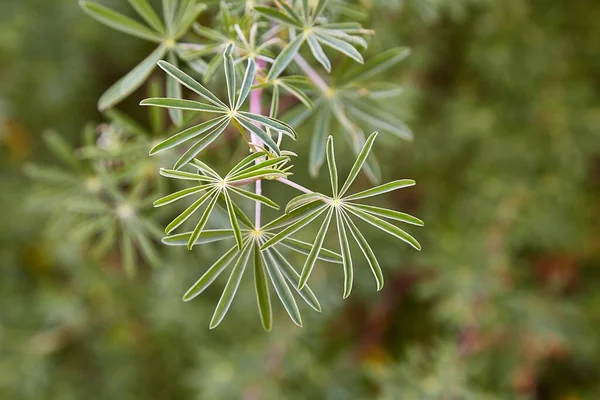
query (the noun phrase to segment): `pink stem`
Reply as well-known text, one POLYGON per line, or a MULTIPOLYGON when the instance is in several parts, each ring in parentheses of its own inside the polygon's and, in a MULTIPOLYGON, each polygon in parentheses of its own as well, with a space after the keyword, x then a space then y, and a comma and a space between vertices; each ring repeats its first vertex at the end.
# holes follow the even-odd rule
POLYGON ((285 178, 278 178, 277 180, 282 183, 283 183, 300 191, 305 193, 310 194, 314 192, 296 183, 285 178))
POLYGON ((294 59, 297 64, 313 82, 318 87, 324 92, 330 89, 327 84, 315 69, 301 56, 297 54, 294 59))

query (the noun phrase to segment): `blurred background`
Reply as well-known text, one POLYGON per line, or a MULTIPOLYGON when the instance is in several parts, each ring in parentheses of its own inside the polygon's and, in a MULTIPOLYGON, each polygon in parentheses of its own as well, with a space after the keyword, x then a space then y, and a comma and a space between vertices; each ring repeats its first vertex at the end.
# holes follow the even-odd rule
MULTIPOLYGON (((107 121, 95 108, 99 95, 153 49, 150 44, 111 30, 85 16, 74 0, 2 0, 0 10, 0 399, 455 399, 600 399, 600 2, 592 0, 367 0, 361 4, 371 15, 363 24, 378 31, 367 55, 401 44, 412 48, 412 55, 385 78, 402 84, 406 91, 391 107, 416 133, 412 144, 383 136, 376 146, 385 180, 415 178, 417 186, 387 196, 386 204, 422 218, 427 226, 411 231, 424 247, 419 253, 374 230, 368 232, 387 279, 384 289, 377 293, 369 268, 357 266, 353 296, 342 301, 341 269, 324 264, 314 272, 311 283, 324 309, 320 314, 303 307, 304 329, 296 328, 278 305, 272 332, 265 334, 258 319, 251 280, 247 278, 222 325, 212 332, 207 326, 222 288, 217 284, 191 303, 182 303, 181 296, 220 253, 219 245, 197 247, 191 252, 154 243, 159 261, 151 265, 140 257, 135 278, 124 274, 117 246, 106 245, 95 258, 92 244, 76 240, 85 231, 67 215, 71 204, 42 189, 23 172, 34 165, 59 165, 41 138, 50 127, 76 149, 84 145, 81 133, 107 121)), ((147 94, 146 86, 118 107, 146 127, 149 119, 137 104, 147 94)), ((314 180, 307 175, 306 159, 298 158, 296 180, 316 190, 327 190, 327 176, 314 180)), ((215 163, 232 158, 235 150, 225 144, 210 156, 215 163)), ((283 204, 296 193, 266 187, 267 192, 283 204)), ((131 10, 123 0, 101 2, 131 15, 131 10)), ((306 155, 309 140, 300 140, 293 150, 306 155)), ((169 222, 168 214, 149 214, 160 223, 169 222)), ((310 123, 298 129, 301 138, 310 135, 310 123)), ((145 173, 156 180, 156 169, 149 164, 145 173)), ((335 237, 330 237, 327 246, 337 248, 335 237)))

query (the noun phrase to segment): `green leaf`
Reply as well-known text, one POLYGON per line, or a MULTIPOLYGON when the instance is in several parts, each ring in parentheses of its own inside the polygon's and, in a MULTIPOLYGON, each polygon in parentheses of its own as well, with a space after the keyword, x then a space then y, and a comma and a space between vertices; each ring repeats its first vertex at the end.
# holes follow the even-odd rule
POLYGON ((359 209, 353 207, 348 209, 348 211, 379 229, 409 244, 417 250, 421 250, 421 246, 418 241, 409 234, 403 230, 393 225, 388 222, 377 217, 369 214, 359 209))
MULTIPOLYGON (((261 250, 265 250, 281 241, 302 228, 311 222, 324 212, 326 208, 324 204, 322 206, 315 209, 300 218, 293 223, 289 225, 264 243, 261 248, 261 250)), ((291 212, 293 213, 287 214, 282 217, 291 216, 295 212, 291 212)), ((283 219, 281 217, 273 222, 283 219)), ((294 211, 302 210, 302 207, 294 211)))
POLYGON ((211 129, 220 124, 225 123, 228 119, 228 117, 218 117, 187 129, 181 132, 176 134, 154 146, 150 151, 151 156, 168 149, 172 148, 193 138, 211 129))
POLYGON ((326 234, 329 227, 334 209, 334 207, 329 207, 329 210, 326 215, 325 219, 322 224, 316 236, 315 241, 307 259, 304 265, 299 283, 299 289, 301 289, 305 286, 317 260, 317 257, 322 247, 324 240, 326 234))
POLYGON ((163 24, 160 18, 154 9, 150 5, 147 0, 128 0, 129 3, 144 20, 154 29, 158 32, 163 33, 165 29, 163 24))
POLYGON ((338 179, 337 168, 335 158, 334 145, 332 136, 329 136, 327 142, 327 159, 329 171, 332 190, 333 198, 338 198, 338 179))
POLYGON ((275 141, 271 137, 269 134, 257 127, 251 122, 247 119, 243 118, 235 118, 236 121, 247 130, 259 137, 261 141, 270 147, 278 156, 281 152, 275 141))
POLYGON ((213 329, 219 325, 228 311, 236 294, 248 261, 250 253, 250 243, 247 243, 243 249, 240 256, 236 262, 226 285, 218 303, 210 323, 210 329, 213 329))
POLYGON ((229 191, 230 190, 238 194, 251 200, 259 202, 264 204, 274 209, 278 210, 279 206, 273 201, 266 197, 253 192, 248 191, 238 187, 229 187, 229 191))
POLYGON ((168 33, 173 33, 175 22, 176 15, 178 4, 178 0, 162 0, 162 4, 163 12, 166 28, 168 33))
POLYGON ((283 49, 274 62, 267 76, 267 80, 274 80, 283 72, 293 59, 297 53, 304 41, 304 35, 298 35, 283 49))
POLYGON ((126 114, 116 109, 108 109, 104 114, 112 121, 110 122, 119 127, 125 131, 136 135, 145 136, 149 135, 148 131, 139 123, 135 120, 126 114))
POLYGON ((213 113, 220 113, 222 114, 226 112, 221 108, 213 106, 208 104, 195 101, 182 99, 178 98, 149 98, 142 101, 139 105, 146 106, 153 106, 165 108, 170 108, 184 110, 195 111, 199 111, 213 113))
POLYGON ((233 59, 231 55, 231 52, 233 48, 233 44, 231 42, 227 47, 224 53, 224 67, 226 82, 227 89, 229 101, 230 109, 235 109, 236 101, 235 94, 236 96, 236 76, 233 59))
POLYGON ((259 6, 255 6, 254 10, 263 16, 273 21, 285 24, 294 27, 301 28, 302 24, 300 20, 272 7, 259 6))
MULTIPOLYGON (((294 251, 298 252, 302 254, 308 255, 313 247, 313 245, 309 243, 298 240, 291 237, 289 237, 282 240, 280 244, 294 251)), ((336 263, 341 263, 342 259, 341 255, 325 248, 322 248, 317 257, 321 260, 336 263)))
POLYGON ((316 201, 324 201, 328 199, 327 197, 319 193, 305 193, 307 194, 302 194, 296 197, 289 201, 286 207, 285 212, 287 214, 297 209, 298 208, 316 201))
POLYGON ((214 189, 209 191, 204 194, 185 210, 179 215, 169 223, 165 229, 165 233, 168 234, 170 233, 188 219, 191 215, 197 211, 208 198, 214 195, 217 189, 214 189))
POLYGON ((295 140, 297 139, 297 135, 295 131, 292 127, 285 123, 274 118, 267 117, 257 114, 241 111, 238 113, 245 118, 250 120, 261 124, 275 130, 283 133, 289 136, 295 140))
POLYGON ((263 226, 262 230, 267 231, 275 230, 286 226, 298 221, 299 220, 310 214, 318 208, 323 208, 326 206, 321 203, 311 203, 300 207, 290 212, 283 215, 263 226))
POLYGON ((351 195, 344 199, 348 201, 362 199, 375 196, 399 189, 409 187, 415 185, 415 181, 410 179, 404 179, 402 180, 397 180, 368 189, 351 195))
POLYGON ((282 273, 292 286, 309 306, 318 312, 321 312, 321 307, 317 298, 308 285, 305 285, 303 289, 298 289, 298 284, 300 276, 297 272, 278 250, 273 248, 266 251, 267 254, 270 254, 282 273))
POLYGON ((178 20, 176 28, 175 37, 177 39, 181 37, 189 31, 191 25, 197 20, 199 16, 203 11, 207 9, 207 5, 203 3, 198 4, 194 1, 189 3, 187 9, 183 10, 179 19, 178 20))
POLYGON ((241 161, 233 167, 227 175, 228 179, 231 176, 235 176, 235 174, 242 170, 249 165, 253 163, 258 159, 266 156, 266 153, 262 152, 253 152, 246 157, 241 161))
POLYGON ((242 83, 238 99, 236 105, 235 110, 239 109, 243 104, 250 92, 256 73, 256 65, 255 61, 249 57, 247 66, 242 83))
POLYGON ((384 280, 383 273, 376 257, 372 249, 365 238, 348 215, 345 212, 341 212, 346 224, 349 228, 351 233, 366 259, 371 269, 376 281, 378 291, 382 289, 384 284, 384 280))
POLYGON ((190 301, 201 293, 220 275, 236 256, 239 256, 240 252, 236 245, 230 249, 212 265, 192 287, 190 287, 183 297, 183 301, 190 301))
MULTIPOLYGON (((167 97, 178 99, 182 99, 182 88, 178 81, 171 77, 167 75, 166 84, 166 93, 167 97)), ((177 126, 182 125, 183 121, 183 114, 181 110, 176 108, 169 108, 168 113, 173 123, 177 126)), ((179 66, 178 60, 175 54, 171 50, 168 54, 167 60, 173 65, 177 67, 179 66)))
POLYGON ((409 127, 390 113, 380 108, 371 105, 364 101, 357 105, 348 105, 348 111, 357 118, 374 127, 393 134, 396 136, 405 140, 413 140, 413 134, 409 127))
POLYGON ((241 249, 242 245, 242 236, 238 221, 237 222, 236 213, 233 204, 228 192, 224 191, 223 195, 226 204, 227 210, 229 217, 230 223, 234 233, 238 247, 241 249))
POLYGON ((364 81, 384 72, 410 55, 411 51, 409 48, 403 47, 398 47, 396 48, 388 49, 376 55, 368 60, 362 65, 353 69, 341 79, 345 82, 353 82, 364 81))
POLYGON ((188 163, 215 140, 219 136, 220 136, 229 124, 229 122, 227 119, 224 121, 213 130, 208 132, 182 155, 175 164, 173 168, 178 169, 184 166, 188 163))
POLYGON ((112 28, 139 38, 151 41, 158 42, 162 42, 162 37, 158 34, 140 23, 132 19, 110 9, 99 4, 89 1, 80 0, 79 3, 83 10, 86 13, 96 20, 112 28))
POLYGON ((339 193, 339 196, 343 196, 357 177, 365 162, 370 152, 377 135, 377 132, 373 132, 366 141, 357 158, 346 180, 339 193))
POLYGON ((362 55, 350 44, 344 41, 329 34, 320 32, 314 34, 320 43, 336 50, 344 54, 358 62, 362 64, 364 61, 362 55))
POLYGON ((325 159, 325 154, 327 139, 327 135, 330 133, 331 111, 328 105, 323 105, 318 108, 317 114, 315 120, 314 131, 310 146, 309 159, 309 171, 311 176, 316 177, 325 159))
POLYGON ((213 184, 206 184, 204 185, 198 186, 184 189, 168 195, 161 198, 157 200, 153 203, 154 207, 161 207, 186 197, 197 193, 207 189, 208 188, 213 186, 213 184))
POLYGON ((171 76, 209 102, 216 106, 227 110, 227 106, 207 89, 188 75, 171 64, 165 61, 158 62, 159 67, 169 74, 171 76))
MULTIPOLYGON (((281 81, 278 86, 280 86, 295 97, 300 101, 310 110, 314 110, 314 105, 310 97, 299 88, 291 84, 281 81)), ((273 95, 274 97, 276 93, 275 90, 279 91, 278 90, 276 85, 275 87, 273 95)), ((271 113, 271 117, 278 115, 275 113, 271 113)))
POLYGON ((197 159, 193 159, 190 163, 193 167, 197 168, 200 172, 206 175, 209 175, 214 178, 218 181, 221 181, 221 177, 209 166, 205 163, 197 159))
POLYGON ((171 178, 183 180, 204 181, 215 183, 215 179, 204 175, 182 171, 160 168, 159 173, 163 176, 171 178))
POLYGON ((395 220, 418 226, 424 226, 424 222, 421 220, 411 215, 401 212, 384 208, 374 206, 359 204, 347 204, 347 207, 351 207, 358 208, 371 214, 381 217, 395 220))
POLYGON ((331 73, 331 64, 325 53, 322 48, 317 39, 312 35, 308 35, 307 40, 311 52, 317 61, 324 67, 327 72, 331 73))
POLYGON ((353 283, 353 270, 351 254, 348 240, 344 222, 341 215, 341 210, 337 208, 336 212, 336 216, 337 228, 342 257, 343 261, 342 261, 344 273, 344 288, 343 299, 347 298, 350 294, 352 289, 353 283))
POLYGON ((326 6, 328 2, 328 0, 319 0, 316 6, 313 10, 312 17, 312 21, 315 21, 322 13, 326 6))
POLYGON ((270 331, 272 326, 272 311, 269 291, 267 279, 260 250, 258 247, 258 242, 253 245, 254 251, 254 266, 255 290, 261 321, 263 326, 266 331, 270 331))
POLYGON ((166 45, 162 44, 158 48, 132 70, 108 89, 100 98, 98 102, 98 110, 103 111, 115 105, 128 96, 141 86, 151 73, 155 67, 157 62, 163 58, 167 50, 166 45))
POLYGON ((299 309, 292 293, 282 273, 269 252, 265 252, 264 255, 263 262, 266 266, 267 271, 273 285, 278 296, 286 311, 294 323, 302 328, 302 321, 299 309))
MULTIPOLYGON (((200 219, 197 224, 188 241, 188 245, 187 246, 188 250, 192 250, 193 247, 200 236, 213 210, 219 195, 218 190, 217 192, 213 191, 213 196, 214 196, 208 204, 200 219)), ((241 248, 241 246, 238 247, 241 248)))
POLYGON ((68 142, 60 136, 57 132, 50 130, 43 132, 42 137, 47 147, 51 150, 54 155, 58 158, 66 165, 77 170, 80 169, 81 165, 80 161, 75 157, 75 152, 68 142))
MULTIPOLYGON (((196 245, 201 244, 205 244, 220 241, 234 237, 232 229, 216 229, 214 230, 203 230, 201 234, 197 238, 194 244, 196 245)), ((193 232, 186 232, 167 236, 162 239, 162 243, 166 245, 173 246, 187 246, 190 238, 193 232)))

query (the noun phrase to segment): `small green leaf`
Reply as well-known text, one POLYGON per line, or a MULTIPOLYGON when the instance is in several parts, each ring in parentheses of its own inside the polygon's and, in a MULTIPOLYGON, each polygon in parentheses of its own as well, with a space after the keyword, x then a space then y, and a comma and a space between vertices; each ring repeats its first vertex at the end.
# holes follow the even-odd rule
POLYGON ((227 209, 229 217, 230 223, 234 233, 238 247, 241 249, 242 245, 242 234, 236 217, 236 213, 231 199, 228 192, 225 190, 223 194, 227 209))
POLYGON ((358 208, 371 214, 381 217, 395 220, 418 226, 424 226, 424 222, 421 220, 411 215, 401 212, 397 211, 374 206, 358 204, 349 204, 346 206, 351 207, 358 208))
POLYGON ((330 131, 331 113, 329 106, 323 105, 318 108, 314 126, 314 131, 310 146, 309 159, 309 171, 312 177, 316 177, 325 159, 325 154, 327 138, 330 131))
POLYGON ((316 201, 324 201, 329 199, 327 197, 319 193, 307 193, 298 196, 289 201, 287 205, 285 210, 286 214, 290 213, 298 208, 316 201))
POLYGON ((348 211, 379 229, 409 244, 417 250, 421 250, 421 246, 417 240, 409 234, 403 230, 393 225, 388 222, 377 217, 369 214, 359 209, 355 208, 348 208, 348 211))
POLYGON ((301 289, 305 286, 317 260, 317 257, 322 247, 324 240, 326 234, 329 227, 334 209, 334 207, 329 207, 329 211, 328 211, 324 220, 316 236, 315 241, 307 259, 305 262, 301 275, 298 288, 301 289))
POLYGON ((236 245, 230 249, 212 265, 192 287, 190 287, 183 297, 183 301, 190 301, 201 293, 220 275, 236 256, 240 255, 240 253, 236 245))
POLYGON ((247 243, 244 247, 239 257, 234 266, 230 276, 217 305, 210 323, 210 329, 213 329, 219 325, 228 311, 236 294, 248 261, 250 253, 250 243, 247 243))
POLYGON ((258 123, 275 130, 283 133, 289 136, 295 140, 297 139, 297 135, 295 131, 292 127, 285 123, 274 118, 267 117, 257 114, 241 111, 238 113, 245 118, 258 123))
POLYGON ((328 2, 328 0, 319 0, 316 6, 313 10, 312 19, 312 21, 315 21, 322 13, 326 6, 328 2))
POLYGON ((273 201, 266 197, 253 192, 248 191, 238 187, 229 187, 229 191, 230 190, 238 194, 251 200, 259 202, 264 204, 274 209, 278 210, 279 206, 273 201))
POLYGON ((139 105, 146 106, 154 106, 158 107, 178 109, 182 110, 199 111, 213 113, 220 113, 222 114, 226 112, 221 108, 213 106, 208 104, 195 101, 182 99, 178 98, 149 98, 142 101, 139 105))
POLYGON ((157 62, 163 58, 167 50, 166 45, 162 44, 137 66, 122 78, 105 91, 98 101, 98 110, 103 111, 115 105, 128 96, 141 86, 144 81, 148 78, 155 67, 157 62))
POLYGON ((163 176, 176 179, 184 180, 203 181, 215 183, 215 179, 204 175, 182 171, 160 168, 159 173, 163 176))
POLYGON ((362 199, 372 197, 392 191, 412 186, 414 186, 416 182, 410 179, 404 179, 402 180, 397 180, 368 189, 351 195, 344 199, 348 201, 362 199))
MULTIPOLYGON (((282 81, 278 84, 280 86, 295 97, 301 102, 310 110, 314 110, 314 105, 312 101, 309 96, 296 86, 282 81)), ((275 90, 278 90, 276 85, 272 96, 275 96, 275 90)), ((275 113, 271 113, 272 117, 278 114, 275 113)))
POLYGON ((304 41, 304 35, 297 35, 281 52, 276 59, 271 68, 267 76, 267 80, 272 80, 277 78, 286 68, 290 64, 294 57, 297 53, 304 41))
POLYGON ((181 156, 175 164, 173 168, 178 169, 184 166, 188 163, 194 158, 203 150, 213 142, 216 138, 222 134, 229 124, 228 120, 225 120, 213 130, 207 133, 181 156))
MULTIPOLYGON (((321 205, 321 206, 314 209, 310 212, 298 219, 293 223, 289 225, 264 243, 261 248, 262 251, 278 243, 282 240, 288 237, 302 228, 311 222, 324 212, 327 207, 325 205, 321 205)), ((288 216, 292 216, 294 212, 282 216, 273 222, 277 221, 281 222, 282 218, 288 216)), ((294 211, 298 211, 304 209, 302 207, 294 211)))
POLYGON ((204 185, 198 186, 184 189, 168 195, 161 198, 157 200, 153 203, 154 207, 161 207, 186 197, 197 193, 207 189, 208 188, 213 186, 213 184, 206 184, 204 185))
POLYGON ((270 147, 278 155, 282 154, 275 141, 271 137, 268 133, 257 127, 249 120, 244 118, 235 118, 236 121, 247 130, 259 137, 261 141, 270 147))
POLYGON ((212 197, 214 196, 208 204, 190 237, 187 246, 188 250, 192 250, 193 247, 200 236, 213 210, 219 195, 219 191, 213 191, 212 197))
MULTIPOLYGON (((166 95, 170 98, 181 99, 182 95, 182 88, 178 81, 171 77, 167 75, 166 84, 166 95)), ((183 114, 181 110, 176 108, 169 108, 168 113, 173 123, 177 126, 182 125, 183 121, 183 114)), ((172 51, 168 53, 167 59, 170 63, 178 68, 179 63, 176 55, 172 51)))
MULTIPOLYGON (((280 244, 294 251, 307 255, 309 254, 313 246, 312 244, 295 239, 291 237, 289 237, 282 240, 280 244)), ((322 248, 317 257, 321 260, 336 263, 342 263, 342 259, 341 255, 325 248, 322 248)))
POLYGON ((158 32, 163 33, 165 29, 163 24, 160 18, 156 12, 151 6, 148 2, 148 0, 128 0, 129 3, 144 20, 154 29, 158 32))
POLYGON ((169 74, 171 76, 206 100, 210 102, 214 105, 221 108, 227 110, 227 106, 207 89, 188 75, 171 64, 165 61, 159 61, 158 63, 159 67, 169 74))
POLYGON ((286 311, 294 323, 302 328, 302 321, 299 309, 292 293, 282 273, 269 252, 265 252, 265 257, 261 253, 261 258, 263 258, 263 264, 265 264, 269 276, 277 294, 286 311))
POLYGON ((367 241, 360 231, 356 226, 349 216, 344 212, 341 213, 346 223, 349 228, 351 233, 362 252, 368 262, 376 281, 378 291, 382 289, 384 284, 384 280, 383 273, 376 257, 372 249, 367 241))
POLYGON ((168 149, 172 148, 193 138, 211 129, 220 124, 224 123, 229 118, 225 117, 218 117, 187 129, 181 132, 176 134, 154 146, 150 151, 151 156, 168 149))
POLYGON ((260 250, 258 247, 258 242, 253 245, 254 251, 254 266, 255 290, 261 321, 263 326, 266 331, 270 331, 272 326, 272 311, 269 290, 265 268, 263 264, 260 250))
POLYGON ((189 31, 190 27, 196 20, 203 11, 207 9, 207 5, 203 3, 196 3, 195 1, 191 1, 186 9, 182 9, 181 15, 176 24, 175 35, 174 35, 177 39, 181 37, 189 31))
POLYGON ((371 150, 374 141, 377 135, 377 132, 373 132, 369 137, 365 143, 356 160, 346 180, 339 193, 339 196, 343 196, 349 188, 356 178, 358 174, 362 168, 371 150))
POLYGON ((270 231, 278 229, 286 226, 298 221, 306 216, 310 214, 318 208, 323 208, 326 206, 321 203, 314 203, 314 202, 302 206, 290 212, 283 215, 263 226, 262 230, 266 231, 270 231))
POLYGON ((325 53, 322 48, 317 39, 312 35, 307 36, 307 41, 312 54, 319 63, 324 67, 327 72, 331 73, 331 64, 325 53))
POLYGON ((333 198, 338 198, 338 179, 337 168, 335 158, 335 153, 334 148, 333 137, 329 135, 327 142, 327 159, 330 177, 331 186, 332 188, 333 198))
POLYGON ((140 23, 130 18, 101 5, 93 2, 80 0, 79 3, 83 10, 94 19, 112 28, 139 38, 160 43, 162 40, 161 36, 140 23))
POLYGON ((350 44, 340 39, 335 37, 327 33, 319 32, 314 35, 320 43, 336 50, 344 54, 358 62, 362 64, 364 61, 362 55, 350 44))
POLYGON ((265 251, 272 256, 276 264, 278 265, 280 270, 293 287, 308 305, 316 311, 321 313, 321 306, 317 298, 308 285, 305 285, 303 289, 298 289, 298 284, 300 276, 296 270, 291 265, 283 256, 279 251, 273 248, 265 251))
MULTIPOLYGON (((232 229, 216 229, 214 230, 203 230, 194 243, 195 245, 202 244, 210 243, 220 241, 234 237, 232 229)), ((162 243, 166 245, 173 246, 187 246, 190 238, 193 232, 188 232, 184 233, 170 235, 162 238, 162 243)))
POLYGON ((249 57, 247 66, 242 83, 239 96, 236 105, 235 110, 239 109, 243 104, 250 92, 256 73, 256 65, 255 61, 249 57))
POLYGON ((254 10, 265 17, 273 21, 285 24, 294 27, 301 28, 302 24, 300 20, 289 15, 281 11, 271 7, 259 6, 255 6, 254 10))
POLYGON ((354 82, 367 80, 385 71, 395 65, 409 56, 411 52, 409 48, 403 47, 398 47, 383 51, 365 62, 363 65, 353 69, 341 79, 345 82, 354 82))
POLYGON ((168 234, 178 227, 189 218, 192 214, 196 212, 208 198, 214 195, 217 189, 213 189, 204 194, 185 210, 179 215, 169 223, 165 229, 165 233, 168 234))
POLYGON ((253 163, 258 159, 266 156, 266 153, 262 152, 255 152, 250 154, 237 164, 233 167, 227 175, 227 179, 231 176, 235 176, 235 174, 242 170, 249 165, 253 163))
POLYGON ((231 42, 227 47, 224 53, 224 68, 226 81, 226 85, 228 94, 230 109, 235 109, 236 103, 236 76, 233 59, 231 53, 233 48, 233 44, 231 42))
POLYGON ((342 220, 341 211, 340 209, 336 209, 336 215, 337 229, 343 262, 344 278, 344 288, 343 299, 347 298, 350 294, 352 289, 353 283, 353 270, 351 254, 344 221, 342 220))

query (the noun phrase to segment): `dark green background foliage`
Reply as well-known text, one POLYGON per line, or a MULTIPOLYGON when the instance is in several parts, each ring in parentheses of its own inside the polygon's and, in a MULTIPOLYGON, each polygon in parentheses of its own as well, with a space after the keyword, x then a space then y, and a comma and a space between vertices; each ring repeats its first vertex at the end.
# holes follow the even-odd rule
MULTIPOLYGON (((413 177, 418 186, 386 196, 385 205, 412 213, 425 221, 426 227, 414 232, 424 248, 419 254, 373 228, 367 232, 387 278, 383 291, 378 293, 366 264, 356 269, 354 296, 341 300, 341 270, 337 264, 320 264, 311 277, 311 286, 321 300, 323 313, 310 312, 303 304, 304 328, 294 326, 277 307, 273 331, 267 334, 257 322, 253 286, 245 280, 226 319, 216 331, 206 328, 220 292, 219 284, 188 304, 180 297, 222 250, 217 243, 187 250, 159 246, 160 267, 141 265, 135 278, 125 277, 119 255, 110 253, 96 262, 85 248, 49 227, 47 213, 32 208, 38 192, 22 171, 27 162, 53 163, 42 143, 41 132, 52 127, 77 148, 81 145, 79 131, 89 121, 103 122, 95 104, 100 94, 153 49, 151 45, 106 28, 84 15, 74 0, 3 0, 0 9, 0 399, 314 399, 466 399, 495 398, 596 399, 600 397, 600 200, 600 2, 589 0, 407 0, 364 2, 372 16, 362 24, 378 32, 365 56, 402 44, 412 48, 413 54, 386 77, 405 86, 405 94, 388 105, 416 134, 412 144, 382 134, 374 147, 382 164, 384 181, 413 177)), ((327 174, 316 181, 309 177, 306 165, 311 123, 298 128, 296 181, 328 194, 327 174)), ((147 95, 145 87, 118 106, 146 124, 146 113, 136 103, 147 95)), ((209 157, 216 163, 235 157, 236 147, 224 141, 209 157)), ((278 189, 266 182, 266 192, 282 205, 296 193, 278 189)), ((338 149, 340 175, 345 176, 354 160, 338 149)), ((132 11, 120 0, 102 2, 124 12, 132 11)), ((211 11, 202 14, 200 22, 209 23, 211 11)), ((173 215, 156 214, 162 224, 173 215)), ((335 247, 335 236, 325 246, 335 247)))

